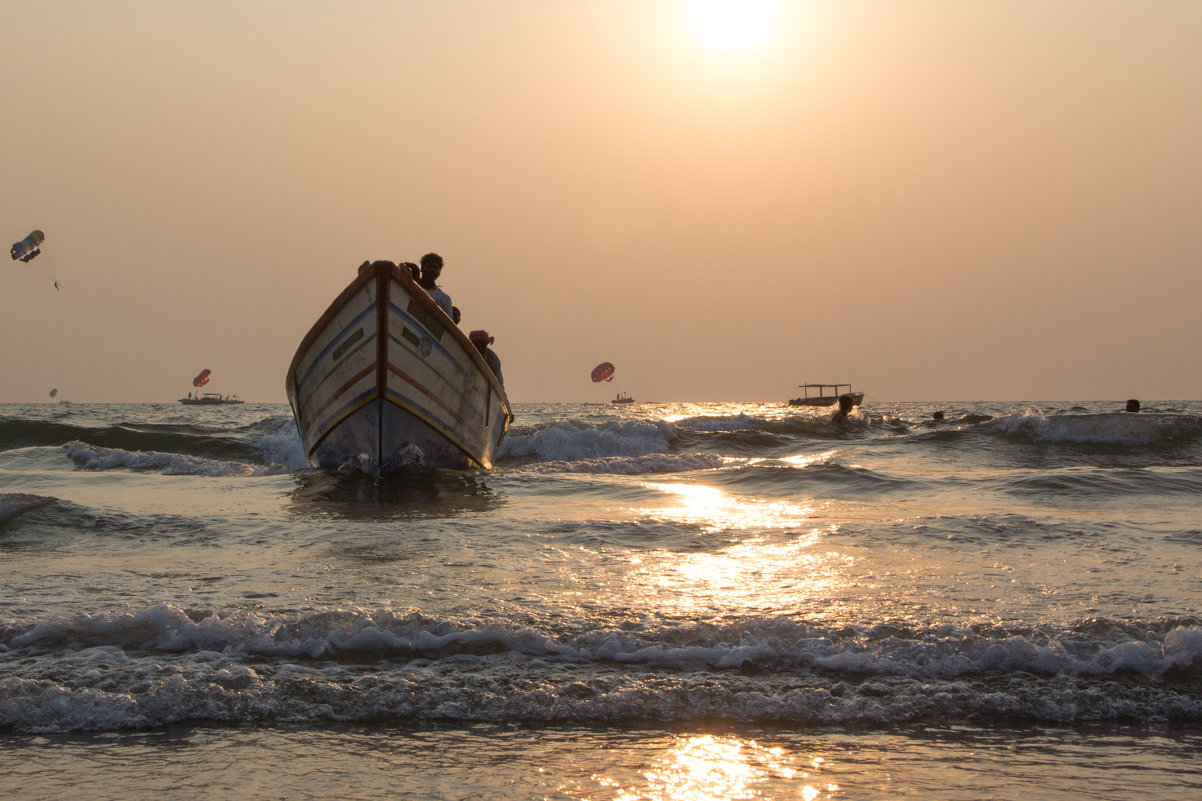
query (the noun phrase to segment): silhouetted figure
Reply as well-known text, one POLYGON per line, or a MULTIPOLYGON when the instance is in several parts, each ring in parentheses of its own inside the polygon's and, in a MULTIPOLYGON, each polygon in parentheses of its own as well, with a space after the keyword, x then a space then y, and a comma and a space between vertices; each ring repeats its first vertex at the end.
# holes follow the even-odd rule
POLYGON ((1125 412, 1139 412, 1141 407, 1140 406, 1140 402, 1136 399, 1129 399, 1126 403, 1125 412))
POLYGON ((489 346, 494 342, 494 337, 490 336, 486 330, 472 330, 469 335, 469 339, 479 352, 502 386, 504 382, 501 371, 501 364, 499 358, 489 346))
POLYGON ((832 415, 831 422, 838 424, 846 424, 848 421, 848 417, 854 406, 854 400, 850 394, 844 394, 839 396, 838 403, 838 408, 832 415))
POLYGON ((440 288, 436 282, 440 275, 444 265, 442 257, 435 253, 428 253, 421 258, 421 276, 419 283, 445 312, 450 318, 453 314, 453 304, 448 294, 440 288))
POLYGON ((940 410, 936 410, 932 416, 933 420, 940 421, 944 420, 944 413, 940 410))

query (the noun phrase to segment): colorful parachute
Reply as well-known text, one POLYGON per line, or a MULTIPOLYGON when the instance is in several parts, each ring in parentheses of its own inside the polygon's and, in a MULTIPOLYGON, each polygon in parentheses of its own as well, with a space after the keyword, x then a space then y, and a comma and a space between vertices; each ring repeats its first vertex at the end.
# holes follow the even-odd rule
POLYGON ((611 381, 615 371, 614 364, 607 362, 603 362, 593 369, 591 375, 592 382, 611 381))
POLYGON ((58 389, 57 388, 53 388, 49 393, 49 397, 52 398, 56 397, 58 393, 58 389))
POLYGON ((211 371, 210 369, 203 369, 193 380, 193 385, 198 388, 208 384, 211 371))
POLYGON ((20 260, 23 262, 28 262, 40 254, 40 244, 44 241, 45 237, 42 231, 38 230, 34 230, 25 238, 11 246, 10 253, 13 260, 20 260))

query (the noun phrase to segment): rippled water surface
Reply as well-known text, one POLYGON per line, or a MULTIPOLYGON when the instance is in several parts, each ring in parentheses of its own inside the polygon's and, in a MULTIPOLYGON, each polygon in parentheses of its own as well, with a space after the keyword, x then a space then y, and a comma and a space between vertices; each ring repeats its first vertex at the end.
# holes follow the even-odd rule
POLYGON ((869 398, 845 427, 829 422, 829 411, 765 404, 523 405, 493 471, 411 471, 386 477, 307 469, 287 406, 213 407, 57 404, 0 407, 0 792, 18 797, 158 798, 179 786, 192 798, 475 798, 1082 798, 1133 792, 1143 798, 1185 798, 1200 785, 1190 759, 1202 730, 1202 404, 1146 401, 1140 414, 1125 414, 1120 403, 882 404, 869 398))

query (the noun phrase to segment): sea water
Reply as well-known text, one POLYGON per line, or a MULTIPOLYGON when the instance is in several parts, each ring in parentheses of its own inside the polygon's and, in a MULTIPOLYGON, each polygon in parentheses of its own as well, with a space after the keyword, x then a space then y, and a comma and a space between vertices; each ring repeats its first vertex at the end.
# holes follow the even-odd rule
POLYGON ((308 469, 287 405, 225 406, 43 404, 0 406, 0 796, 16 799, 731 799, 1202 798, 1202 403, 1144 401, 1142 413, 1123 413, 1121 403, 887 403, 868 398, 845 426, 829 422, 830 411, 768 403, 523 404, 492 471, 412 470, 386 477, 308 469))

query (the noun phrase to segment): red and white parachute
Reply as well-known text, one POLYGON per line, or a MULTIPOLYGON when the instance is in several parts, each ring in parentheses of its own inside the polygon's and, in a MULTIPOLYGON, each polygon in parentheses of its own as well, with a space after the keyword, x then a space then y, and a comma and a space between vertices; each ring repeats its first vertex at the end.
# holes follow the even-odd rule
POLYGON ((194 387, 202 387, 208 383, 211 372, 211 370, 206 368, 199 373, 193 380, 194 387))
POLYGON ((608 381, 612 381, 615 370, 614 364, 607 362, 603 362, 593 369, 591 373, 591 378, 593 382, 608 381))

